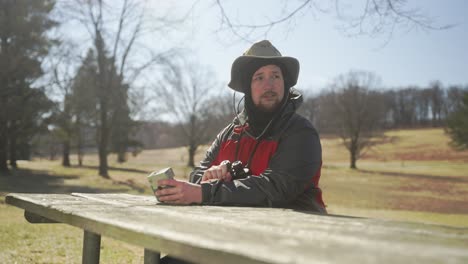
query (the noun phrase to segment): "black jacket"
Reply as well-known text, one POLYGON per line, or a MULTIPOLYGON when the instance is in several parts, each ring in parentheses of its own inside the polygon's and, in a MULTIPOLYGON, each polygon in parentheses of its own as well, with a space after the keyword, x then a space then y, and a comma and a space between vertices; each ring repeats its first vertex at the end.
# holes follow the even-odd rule
POLYGON ((241 160, 245 165, 254 152, 250 165, 251 175, 246 178, 229 182, 218 181, 207 183, 201 183, 203 199, 203 204, 218 205, 259 206, 292 208, 300 210, 309 210, 321 213, 326 213, 321 190, 318 186, 322 163, 321 146, 318 134, 316 130, 309 121, 295 112, 302 102, 302 96, 297 91, 291 90, 290 97, 285 109, 273 125, 267 137, 258 141, 247 133, 249 129, 244 113, 220 132, 207 152, 203 161, 191 174, 190 181, 199 184, 205 170, 211 166, 220 164, 224 160, 241 160))

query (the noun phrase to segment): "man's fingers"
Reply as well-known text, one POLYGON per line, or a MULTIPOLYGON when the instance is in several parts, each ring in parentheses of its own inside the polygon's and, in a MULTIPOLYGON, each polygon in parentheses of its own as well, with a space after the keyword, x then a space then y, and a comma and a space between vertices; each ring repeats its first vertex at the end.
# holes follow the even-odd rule
POLYGON ((178 186, 179 182, 173 179, 163 179, 158 181, 158 186, 178 186))
POLYGON ((178 192, 179 191, 175 188, 164 188, 166 189, 157 190, 156 193, 157 196, 161 196, 170 195, 178 192))
POLYGON ((224 164, 220 166, 222 176, 225 178, 224 175, 225 177, 228 172, 227 169, 227 165, 225 164, 224 164))
POLYGON ((216 175, 216 179, 221 179, 223 177, 221 169, 218 167, 215 171, 216 175))
POLYGON ((168 202, 175 203, 181 199, 182 198, 182 194, 180 193, 176 193, 174 194, 162 196, 159 197, 159 201, 164 202, 168 202))
POLYGON ((209 180, 216 178, 216 173, 214 169, 211 169, 209 174, 208 179, 209 180))
POLYGON ((210 179, 211 179, 211 172, 212 171, 209 170, 205 171, 203 177, 202 176, 202 181, 206 181, 210 179))
POLYGON ((227 165, 223 164, 224 165, 213 166, 206 170, 203 175, 202 177, 202 181, 209 181, 215 179, 223 180, 227 181, 231 181, 232 179, 231 175, 230 174, 227 169, 227 165))
POLYGON ((220 170, 218 166, 214 166, 207 170, 207 180, 216 179, 220 178, 222 176, 220 170))
POLYGON ((181 190, 177 192, 172 194, 161 196, 159 197, 159 201, 161 202, 173 204, 186 204, 184 192, 181 190))
POLYGON ((162 201, 166 201, 173 200, 174 198, 174 196, 180 195, 181 191, 179 187, 173 187, 171 188, 167 188, 159 190, 158 189, 155 193, 159 200, 162 201))

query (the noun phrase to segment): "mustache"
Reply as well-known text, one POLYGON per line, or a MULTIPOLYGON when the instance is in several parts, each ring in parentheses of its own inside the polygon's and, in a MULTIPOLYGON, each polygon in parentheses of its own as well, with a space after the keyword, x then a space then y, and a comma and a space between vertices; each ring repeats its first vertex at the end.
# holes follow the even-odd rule
POLYGON ((264 93, 264 95, 263 93, 261 97, 266 97, 275 96, 279 95, 275 92, 273 91, 268 91, 264 93))

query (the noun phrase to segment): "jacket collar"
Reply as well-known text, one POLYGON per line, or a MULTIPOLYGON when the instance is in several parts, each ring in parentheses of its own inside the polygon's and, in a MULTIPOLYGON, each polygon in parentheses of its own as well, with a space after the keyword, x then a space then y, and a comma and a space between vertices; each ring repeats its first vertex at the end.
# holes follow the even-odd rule
MULTIPOLYGON (((297 90, 293 88, 290 88, 289 93, 289 99, 285 109, 277 120, 273 126, 275 129, 283 124, 283 122, 289 120, 289 117, 302 105, 303 101, 303 97, 301 93, 297 90)), ((234 118, 233 123, 236 125, 245 126, 247 123, 247 114, 245 110, 245 108, 241 113, 234 118)))

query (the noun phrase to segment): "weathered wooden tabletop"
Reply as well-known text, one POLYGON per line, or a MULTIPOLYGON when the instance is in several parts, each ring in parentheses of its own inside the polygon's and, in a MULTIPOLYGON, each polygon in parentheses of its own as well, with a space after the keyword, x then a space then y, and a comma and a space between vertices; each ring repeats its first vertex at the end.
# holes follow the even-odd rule
POLYGON ((105 236, 114 238, 152 250, 203 263, 403 263, 468 263, 468 229, 430 225, 368 219, 317 215, 285 209, 238 207, 193 206, 172 206, 157 204, 155 197, 124 194, 89 194, 75 193, 70 195, 64 194, 9 194, 6 198, 7 203, 55 221, 68 224, 105 236))

